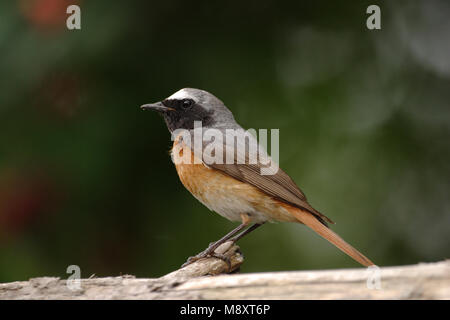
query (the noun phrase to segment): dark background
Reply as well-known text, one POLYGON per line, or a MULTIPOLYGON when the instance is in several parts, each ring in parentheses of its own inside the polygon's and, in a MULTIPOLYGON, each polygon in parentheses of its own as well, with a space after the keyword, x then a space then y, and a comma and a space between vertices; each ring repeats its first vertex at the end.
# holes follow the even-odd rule
MULTIPOLYGON (((67 265, 79 264, 83 277, 133 274, 142 277, 157 277, 170 271, 236 226, 201 205, 181 185, 169 156, 170 136, 160 116, 139 110, 141 104, 161 100, 184 86, 208 90, 224 101, 244 128, 280 128, 280 165, 303 189, 312 205, 338 223, 332 228, 380 266, 436 261, 449 257, 450 237, 450 151, 449 147, 450 115, 450 3, 446 1, 294 1, 290 2, 268 1, 103 1, 25 0, 0 1, 0 282, 22 280, 38 276, 66 276, 67 265), (80 4, 82 30, 68 31, 65 23, 68 4, 80 4), (382 30, 366 29, 367 5, 378 4, 381 8, 382 30)), ((278 223, 266 225, 239 243, 246 257, 242 272, 355 267, 359 265, 302 225, 278 223)))

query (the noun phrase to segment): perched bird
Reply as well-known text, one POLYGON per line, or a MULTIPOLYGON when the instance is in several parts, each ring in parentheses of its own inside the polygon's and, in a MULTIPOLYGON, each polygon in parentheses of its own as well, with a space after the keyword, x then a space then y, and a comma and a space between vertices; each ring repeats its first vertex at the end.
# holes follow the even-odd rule
MULTIPOLYGON (((188 259, 187 263, 209 256, 214 256, 215 249, 223 243, 230 240, 235 242, 267 221, 280 221, 301 223, 307 226, 358 262, 365 266, 374 265, 371 261, 330 229, 327 224, 333 222, 309 204, 304 194, 289 176, 280 168, 272 174, 263 174, 261 170, 265 167, 261 162, 249 163, 254 148, 246 147, 236 149, 235 139, 216 139, 209 141, 200 135, 201 142, 196 144, 195 125, 200 122, 203 129, 213 129, 226 135, 227 130, 246 132, 235 120, 232 113, 223 102, 210 93, 199 89, 183 88, 161 102, 142 105, 140 109, 156 111, 162 115, 174 141, 171 153, 180 180, 193 196, 211 210, 232 221, 241 221, 240 225, 218 241, 211 243, 207 249, 195 256, 188 259), (203 152, 213 147, 217 153, 220 149, 224 154, 220 159, 231 156, 231 161, 211 161, 211 156, 207 159, 203 152)), ((263 158, 271 160, 267 154, 262 154, 263 158)))

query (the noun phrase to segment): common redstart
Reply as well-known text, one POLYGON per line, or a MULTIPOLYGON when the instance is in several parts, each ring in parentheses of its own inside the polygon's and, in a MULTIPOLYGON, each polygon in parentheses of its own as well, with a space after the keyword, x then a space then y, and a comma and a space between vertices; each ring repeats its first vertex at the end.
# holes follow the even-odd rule
MULTIPOLYGON (((255 149, 248 146, 236 148, 235 139, 218 139, 216 135, 208 141, 204 136, 200 136, 201 142, 196 145, 196 124, 201 123, 203 130, 211 129, 228 136, 228 130, 246 132, 236 121, 232 113, 223 102, 210 93, 199 89, 183 88, 161 102, 142 105, 142 109, 156 111, 162 115, 174 141, 171 153, 180 180, 193 196, 211 210, 232 221, 241 221, 239 226, 217 241, 210 244, 207 249, 186 261, 190 263, 201 258, 217 255, 213 252, 223 243, 230 240, 235 242, 268 221, 296 222, 307 226, 365 267, 373 265, 371 261, 330 229, 327 224, 334 222, 312 207, 308 202, 304 194, 291 178, 280 167, 272 173, 263 172, 267 167, 267 162, 250 162, 255 149), (217 158, 217 152, 225 152, 217 158), (210 154, 207 162, 204 154, 210 154), (211 161, 211 154, 213 159, 222 161, 211 161)), ((258 148, 259 156, 263 148, 258 148)), ((271 158, 265 154, 266 160, 271 158)))

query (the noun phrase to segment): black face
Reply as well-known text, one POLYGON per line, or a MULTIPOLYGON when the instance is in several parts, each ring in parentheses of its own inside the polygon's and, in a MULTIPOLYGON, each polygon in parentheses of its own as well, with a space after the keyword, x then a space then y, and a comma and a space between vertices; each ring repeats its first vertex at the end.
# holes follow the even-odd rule
POLYGON ((187 98, 182 100, 174 99, 167 99, 160 102, 169 109, 163 113, 163 116, 169 129, 171 132, 175 130, 180 128, 189 130, 194 128, 194 121, 202 121, 202 126, 208 126, 213 124, 212 112, 206 110, 200 105, 196 103, 191 99, 187 98))

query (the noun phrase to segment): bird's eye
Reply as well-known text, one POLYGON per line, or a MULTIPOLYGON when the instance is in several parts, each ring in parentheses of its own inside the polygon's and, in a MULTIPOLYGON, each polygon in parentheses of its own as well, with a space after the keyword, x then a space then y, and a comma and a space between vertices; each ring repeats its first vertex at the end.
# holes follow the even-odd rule
POLYGON ((185 109, 187 109, 191 107, 193 103, 194 102, 190 99, 184 99, 182 102, 182 107, 185 109))

